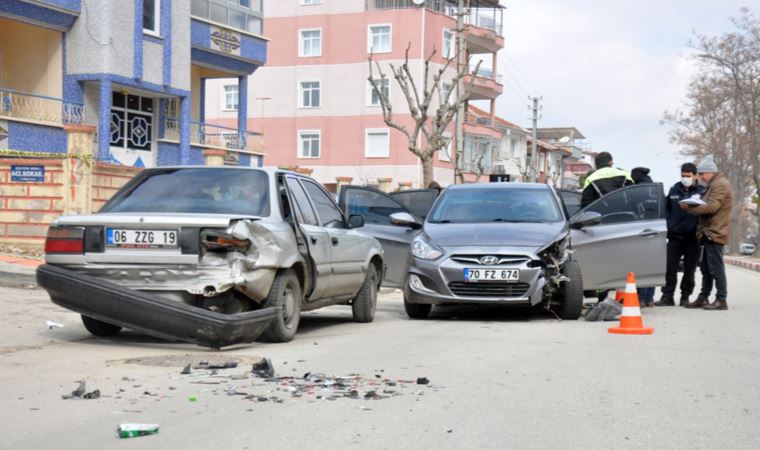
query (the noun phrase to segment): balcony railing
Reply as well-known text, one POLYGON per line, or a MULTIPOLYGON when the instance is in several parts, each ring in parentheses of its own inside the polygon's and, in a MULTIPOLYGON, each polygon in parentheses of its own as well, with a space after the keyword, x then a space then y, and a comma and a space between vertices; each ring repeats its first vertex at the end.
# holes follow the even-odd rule
MULTIPOLYGON (((502 84, 502 78, 503 78, 501 74, 495 74, 492 69, 480 67, 475 74, 478 77, 491 79, 495 81, 500 84, 502 84)), ((471 65, 470 70, 471 72, 475 70, 475 66, 471 65)))
MULTIPOLYGON (((264 153, 265 149, 263 137, 260 133, 250 132, 217 125, 198 122, 190 122, 190 144, 207 148, 211 148, 224 149, 244 153, 264 153)), ((180 120, 172 117, 168 117, 164 119, 164 126, 163 139, 171 141, 179 141, 180 135, 180 120)))
POLYGON ((263 19, 262 0, 192 0, 191 9, 192 16, 218 23, 234 29, 245 31, 260 36, 263 32, 263 19))
MULTIPOLYGON (((503 8, 497 8, 484 7, 476 8, 474 7, 470 9, 470 14, 465 17, 465 23, 471 25, 495 31, 498 35, 502 35, 503 8)), ((421 7, 412 0, 365 0, 365 10, 395 9, 414 8, 421 7)), ((457 2, 452 0, 426 0, 424 5, 427 9, 447 15, 456 18, 457 8, 457 2)))
POLYGON ((475 114, 469 112, 465 112, 465 118, 464 122, 468 124, 475 125, 492 126, 492 121, 490 117, 479 116, 475 114))
POLYGON ((63 99, 0 88, 0 118, 35 122, 46 125, 59 126, 70 124, 82 124, 84 120, 84 103, 65 101, 63 99))

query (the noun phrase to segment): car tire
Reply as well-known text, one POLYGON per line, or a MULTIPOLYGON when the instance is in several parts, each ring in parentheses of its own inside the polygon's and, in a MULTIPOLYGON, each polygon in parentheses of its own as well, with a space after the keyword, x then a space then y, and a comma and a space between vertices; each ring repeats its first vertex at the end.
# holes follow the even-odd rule
POLYGON ((376 312, 378 289, 378 274, 374 264, 370 264, 362 286, 352 302, 352 312, 354 321, 361 323, 368 323, 373 321, 376 312))
POLYGON ((295 272, 291 269, 287 269, 278 273, 273 282, 268 295, 263 303, 263 307, 279 307, 280 309, 271 323, 261 336, 261 340, 269 342, 274 342, 281 343, 291 341, 295 336, 300 320, 301 305, 303 298, 302 289, 298 278, 295 272))
POLYGON ((82 321, 86 329, 93 335, 101 337, 111 337, 119 334, 122 328, 121 326, 113 325, 81 314, 82 321))
POLYGON ((580 317, 583 307, 584 295, 582 277, 580 269, 576 261, 570 259, 563 265, 562 273, 570 280, 562 282, 561 289, 561 303, 558 308, 558 314, 562 320, 576 320, 580 317))
POLYGON ((433 306, 429 304, 421 304, 409 303, 405 296, 404 301, 404 307, 407 315, 412 319, 418 319, 422 320, 427 318, 433 306))

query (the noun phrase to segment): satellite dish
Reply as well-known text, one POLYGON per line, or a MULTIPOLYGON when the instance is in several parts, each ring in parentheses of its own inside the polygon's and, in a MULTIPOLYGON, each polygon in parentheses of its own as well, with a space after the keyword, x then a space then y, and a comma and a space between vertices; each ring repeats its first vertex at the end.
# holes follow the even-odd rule
POLYGON ((570 138, 568 136, 564 136, 558 141, 561 143, 566 143, 570 141, 570 138))
POLYGON ((413 3, 417 5, 421 5, 425 3, 426 0, 413 0, 413 3))

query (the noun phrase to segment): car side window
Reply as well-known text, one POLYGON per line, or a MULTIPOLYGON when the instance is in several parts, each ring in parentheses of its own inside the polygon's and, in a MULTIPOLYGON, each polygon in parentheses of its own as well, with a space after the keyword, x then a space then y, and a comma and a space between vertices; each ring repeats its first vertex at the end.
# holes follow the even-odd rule
POLYGON ((309 197, 312 201, 316 210, 318 218, 320 219, 322 226, 332 228, 346 228, 342 214, 329 195, 322 190, 318 185, 310 181, 304 180, 303 185, 309 197))
POLYGON ((346 212, 347 216, 354 215, 361 215, 367 223, 385 225, 391 225, 389 216, 394 213, 401 212, 408 212, 404 207, 386 194, 367 189, 350 189, 346 194, 345 200, 346 212))
POLYGON ((607 224, 651 220, 655 220, 661 217, 661 205, 659 192, 662 187, 658 184, 646 184, 614 191, 599 199, 587 207, 586 211, 599 212, 602 216, 602 224, 607 224))
POLYGON ((294 202, 300 214, 301 222, 308 225, 318 225, 316 216, 305 192, 300 184, 296 179, 288 178, 287 180, 287 184, 293 197, 294 202))
POLYGON ((581 208, 581 192, 565 190, 558 190, 557 192, 561 199, 567 211, 568 217, 573 217, 581 208))

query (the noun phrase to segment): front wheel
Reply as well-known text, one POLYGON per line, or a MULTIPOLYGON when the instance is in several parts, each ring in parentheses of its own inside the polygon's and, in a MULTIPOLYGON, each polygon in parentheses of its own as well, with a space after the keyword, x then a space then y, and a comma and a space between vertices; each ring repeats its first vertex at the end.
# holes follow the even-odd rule
POLYGON ((278 273, 273 282, 268 296, 263 303, 263 307, 280 307, 274 319, 262 335, 262 340, 270 342, 287 342, 293 339, 296 333, 300 320, 301 305, 303 297, 301 286, 298 277, 292 269, 288 269, 278 273))
POLYGON ((101 337, 111 337, 117 335, 121 331, 122 327, 120 326, 114 325, 83 315, 81 315, 82 321, 86 329, 93 335, 101 337))
POLYGON ((404 307, 407 314, 410 318, 415 319, 426 319, 428 316, 433 306, 429 304, 421 304, 409 303, 405 296, 404 301, 404 307))
POLYGON ((584 297, 582 277, 580 269, 576 261, 570 259, 565 262, 562 272, 569 280, 561 283, 560 297, 561 303, 558 308, 558 315, 564 320, 576 320, 580 317, 582 310, 584 297))
POLYGON ((376 310, 378 289, 377 288, 378 272, 373 264, 370 264, 365 278, 361 288, 357 295, 352 302, 352 310, 354 322, 364 323, 373 322, 376 310))

